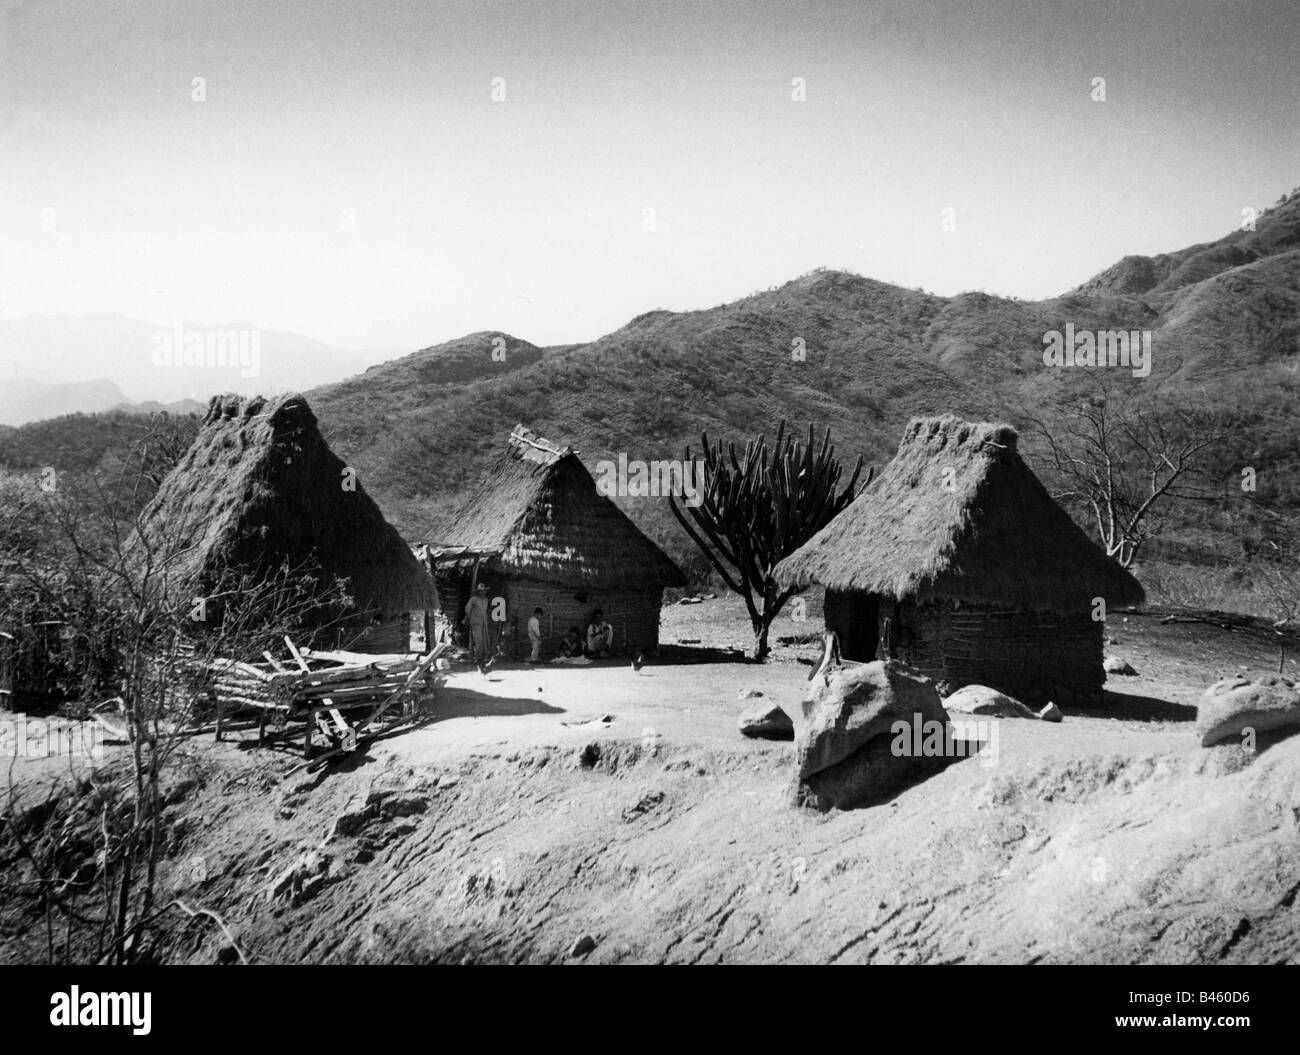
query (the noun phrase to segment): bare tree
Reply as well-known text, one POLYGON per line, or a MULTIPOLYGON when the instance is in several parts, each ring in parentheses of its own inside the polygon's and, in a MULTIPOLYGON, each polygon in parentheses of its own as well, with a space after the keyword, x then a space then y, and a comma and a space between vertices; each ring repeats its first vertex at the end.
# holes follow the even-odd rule
MULTIPOLYGON (((38 898, 46 920, 48 953, 53 959, 56 924, 64 935, 63 958, 90 957, 120 964, 146 958, 149 936, 163 910, 157 907, 158 867, 163 849, 166 786, 198 708, 206 704, 205 673, 217 657, 257 656, 287 631, 305 640, 345 612, 351 602, 339 581, 322 580, 314 568, 228 569, 201 585, 189 579, 187 552, 171 539, 191 537, 181 529, 161 537, 143 530, 138 488, 153 489, 142 474, 133 480, 93 481, 43 491, 32 477, 28 492, 0 507, 0 532, 8 541, 0 555, 0 600, 16 596, 61 626, 61 645, 71 653, 65 660, 85 701, 107 693, 125 731, 124 761, 97 769, 64 802, 28 805, 11 778, 0 837, 35 874, 31 886, 16 892, 38 898), (25 545, 29 536, 17 530, 38 514, 43 533, 40 546, 25 545)), ((0 612, 0 629, 17 628, 10 602, 0 612)), ((211 915, 180 906, 192 919, 211 915)))
POLYGON ((1054 497, 1092 523, 1101 545, 1122 567, 1129 567, 1145 543, 1159 534, 1167 506, 1178 500, 1208 501, 1216 497, 1208 478, 1223 444, 1238 426, 1237 417, 1208 405, 1161 398, 1157 390, 1142 388, 1124 391, 1103 382, 1093 393, 1059 401, 1048 415, 1023 412, 1030 433, 1042 441, 1048 480, 1054 497))

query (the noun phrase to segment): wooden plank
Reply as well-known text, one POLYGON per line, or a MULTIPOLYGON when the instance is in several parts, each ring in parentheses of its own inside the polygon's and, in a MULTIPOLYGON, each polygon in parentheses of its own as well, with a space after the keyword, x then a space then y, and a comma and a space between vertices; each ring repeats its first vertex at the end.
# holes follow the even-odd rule
POLYGON ((386 679, 370 682, 330 686, 307 686, 294 693, 295 698, 304 700, 331 697, 345 698, 358 695, 385 695, 405 683, 405 679, 399 680, 386 679))
MULTIPOLYGON (((398 700, 408 693, 417 680, 431 669, 440 655, 451 646, 444 642, 436 646, 432 651, 422 658, 401 687, 355 727, 357 738, 356 746, 359 747, 364 741, 361 735, 364 730, 398 700)), ((323 754, 317 758, 305 761, 287 771, 283 776, 287 777, 304 767, 312 768, 342 753, 338 748, 323 754)))
POLYGON ((400 653, 368 653, 339 650, 328 651, 322 650, 302 649, 302 654, 312 659, 329 660, 342 663, 366 665, 392 663, 407 663, 414 665, 417 661, 408 654, 400 653))
POLYGON ((283 639, 289 650, 303 672, 310 673, 310 669, 303 656, 287 634, 283 638, 283 639))
POLYGON ((234 661, 232 665, 235 670, 255 678, 260 681, 266 682, 271 680, 271 675, 250 664, 238 661, 234 661))

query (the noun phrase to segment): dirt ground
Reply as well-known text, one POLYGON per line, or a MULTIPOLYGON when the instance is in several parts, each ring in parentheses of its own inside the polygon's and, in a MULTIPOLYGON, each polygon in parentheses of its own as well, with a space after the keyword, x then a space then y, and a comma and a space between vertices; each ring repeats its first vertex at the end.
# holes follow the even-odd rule
MULTIPOLYGON (((250 733, 220 746, 201 736, 188 743, 190 782, 174 808, 173 844, 164 873, 165 893, 220 912, 250 960, 267 962, 1300 962, 1300 735, 1269 743, 1254 757, 1234 746, 1203 750, 1194 735, 1195 702, 1206 686, 1223 675, 1276 670, 1276 648, 1242 632, 1135 615, 1111 619, 1108 650, 1132 662, 1139 676, 1112 679, 1105 709, 1066 710, 1062 724, 996 719, 996 758, 968 757, 876 808, 817 815, 787 805, 794 760, 790 744, 745 740, 735 730, 749 688, 793 711, 805 690, 816 646, 783 644, 762 667, 721 650, 750 644, 740 603, 729 597, 664 610, 664 654, 638 672, 622 661, 585 668, 509 666, 489 673, 454 670, 425 725, 373 743, 364 753, 322 773, 284 775, 298 762, 297 743, 258 749, 250 733), (268 886, 297 862, 301 874, 274 898, 268 886)), ((212 963, 224 942, 213 927, 177 925, 176 959, 212 963)), ((36 929, 10 919, 0 937, 0 960, 41 959, 36 929)), ((772 639, 816 633, 821 613, 810 605, 805 622, 782 618, 772 639)), ((16 778, 30 789, 57 771, 52 761, 19 763, 16 778)))

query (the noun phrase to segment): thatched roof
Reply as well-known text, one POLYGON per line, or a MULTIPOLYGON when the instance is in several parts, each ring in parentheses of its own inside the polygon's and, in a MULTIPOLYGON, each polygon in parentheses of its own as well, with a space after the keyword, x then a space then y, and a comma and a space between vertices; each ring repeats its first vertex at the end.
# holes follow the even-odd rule
POLYGON ((430 577, 357 480, 351 490, 344 488, 344 463, 332 452, 318 430, 316 417, 302 395, 292 394, 269 399, 214 396, 194 443, 163 482, 143 516, 141 535, 167 552, 178 554, 171 573, 181 582, 212 583, 227 569, 271 571, 286 563, 293 570, 313 565, 321 575, 344 579, 360 613, 383 616, 436 607, 436 590, 430 577))
POLYGON ((1105 597, 1108 607, 1140 604, 1144 596, 1138 582, 1100 549, 1055 501, 1017 453, 1017 434, 1011 427, 945 417, 914 419, 905 430, 898 452, 881 474, 847 509, 776 569, 776 578, 783 586, 806 586, 817 582, 831 589, 864 591, 901 599, 951 598, 972 603, 992 603, 1017 609, 1075 613, 1090 611, 1094 597, 1105 597))
POLYGON ((455 515, 439 541, 429 543, 436 560, 439 550, 454 556, 457 551, 480 551, 496 554, 489 566, 501 573, 586 588, 619 588, 633 591, 685 585, 685 574, 611 501, 597 492, 595 481, 572 449, 552 444, 519 425, 512 433, 504 453, 490 470, 486 482, 455 515))

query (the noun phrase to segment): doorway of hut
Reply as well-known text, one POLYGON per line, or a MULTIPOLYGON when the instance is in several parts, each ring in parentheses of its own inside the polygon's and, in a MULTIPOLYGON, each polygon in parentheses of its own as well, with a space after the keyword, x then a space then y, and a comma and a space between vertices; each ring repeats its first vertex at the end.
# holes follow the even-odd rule
POLYGON ((841 656, 845 659, 863 662, 875 661, 878 652, 880 600, 878 595, 856 591, 840 591, 826 590, 824 602, 825 627, 838 635, 841 656))

